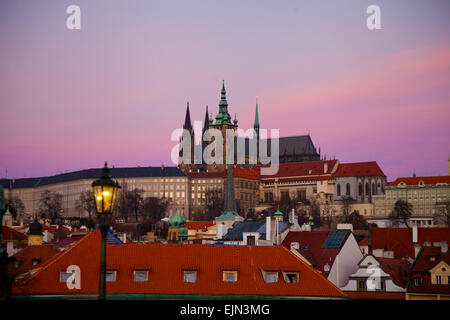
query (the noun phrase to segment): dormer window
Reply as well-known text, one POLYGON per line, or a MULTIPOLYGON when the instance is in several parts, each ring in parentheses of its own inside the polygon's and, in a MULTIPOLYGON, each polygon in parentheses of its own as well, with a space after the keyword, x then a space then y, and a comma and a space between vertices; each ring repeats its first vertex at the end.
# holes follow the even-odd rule
POLYGON ((299 272, 293 271, 295 272, 287 271, 283 271, 283 277, 286 283, 299 283, 299 272))
POLYGON ((184 270, 183 275, 183 280, 184 282, 195 283, 197 278, 197 270, 184 270))
POLYGON ((226 282, 237 282, 238 276, 238 272, 233 270, 229 270, 227 271, 223 271, 223 281, 226 282))
POLYGON ((148 281, 148 270, 134 270, 133 274, 134 282, 144 282, 148 281))
POLYGON ((34 266, 38 265, 41 261, 41 259, 40 259, 36 257, 37 258, 33 258, 31 262, 32 262, 32 266, 34 266))
POLYGON ((425 184, 423 180, 419 181, 419 186, 424 186, 425 184))
POLYGON ((113 270, 107 270, 106 273, 106 282, 114 282, 116 281, 117 271, 113 270))
POLYGON ((278 282, 278 271, 268 271, 262 270, 264 281, 267 283, 274 283, 278 282))

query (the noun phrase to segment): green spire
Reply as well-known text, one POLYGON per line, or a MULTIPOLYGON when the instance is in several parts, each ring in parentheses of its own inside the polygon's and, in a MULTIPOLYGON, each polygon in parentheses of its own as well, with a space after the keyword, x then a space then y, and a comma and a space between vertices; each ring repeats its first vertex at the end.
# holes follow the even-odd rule
POLYGON ((216 118, 216 125, 220 125, 224 124, 233 125, 231 122, 231 117, 228 112, 228 103, 226 99, 226 92, 224 83, 224 79, 223 82, 221 93, 221 99, 219 103, 219 111, 215 118, 216 118))
POLYGON ((255 129, 260 127, 259 123, 258 108, 258 103, 256 99, 256 107, 255 116, 254 127, 255 129))
POLYGON ((212 125, 213 124, 212 113, 210 113, 209 121, 209 125, 212 125))
POLYGON ((238 122, 236 115, 236 112, 235 115, 233 122, 236 127, 238 122))

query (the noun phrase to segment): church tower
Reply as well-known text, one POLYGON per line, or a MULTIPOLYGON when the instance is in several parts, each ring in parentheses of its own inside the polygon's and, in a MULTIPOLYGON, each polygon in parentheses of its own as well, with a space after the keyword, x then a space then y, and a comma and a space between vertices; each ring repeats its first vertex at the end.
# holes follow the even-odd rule
POLYGON ((179 165, 180 169, 185 172, 190 171, 194 164, 194 151, 195 141, 194 132, 191 120, 189 106, 189 102, 187 102, 187 104, 185 120, 183 127, 183 129, 188 131, 190 135, 190 145, 189 147, 189 143, 184 144, 183 137, 181 138, 180 139, 179 165), (183 159, 184 147, 189 148, 190 148, 190 164, 186 163, 185 163, 181 160, 183 159))
POLYGON ((221 131, 223 139, 223 164, 217 164, 207 165, 208 171, 219 172, 224 171, 226 168, 226 130, 230 129, 236 131, 238 127, 238 121, 236 115, 232 122, 231 116, 228 111, 228 103, 226 97, 226 92, 225 85, 223 80, 221 92, 221 98, 219 102, 219 111, 215 118, 215 123, 213 123, 210 118, 209 124, 209 128, 213 128, 221 131))

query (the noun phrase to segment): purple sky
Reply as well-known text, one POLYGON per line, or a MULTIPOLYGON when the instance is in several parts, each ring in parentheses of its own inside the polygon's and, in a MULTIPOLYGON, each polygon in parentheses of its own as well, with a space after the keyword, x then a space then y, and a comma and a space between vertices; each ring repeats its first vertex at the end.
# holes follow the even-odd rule
POLYGON ((380 0, 314 1, 196 1, 0 1, 0 177, 18 178, 46 175, 101 166, 105 160, 116 166, 172 165, 169 154, 175 143, 170 141, 170 133, 183 124, 186 104, 189 100, 193 120, 203 120, 206 104, 215 117, 220 96, 221 78, 225 75, 230 114, 236 114, 241 128, 247 129, 253 126, 255 101, 258 97, 261 128, 279 128, 281 136, 307 134, 309 129, 314 143, 328 156, 335 156, 342 162, 377 161, 390 181, 400 176, 447 174, 447 160, 450 154, 450 1, 384 1, 380 0), (366 27, 366 9, 371 3, 381 6, 382 30, 369 31, 366 27), (70 31, 66 27, 66 9, 71 3, 81 6, 81 30, 70 31))

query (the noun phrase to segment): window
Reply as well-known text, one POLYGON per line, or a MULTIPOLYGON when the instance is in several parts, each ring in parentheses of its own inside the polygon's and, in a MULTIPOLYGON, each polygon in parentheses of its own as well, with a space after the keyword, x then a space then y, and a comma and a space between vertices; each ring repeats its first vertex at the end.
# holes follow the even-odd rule
POLYGON ((237 282, 237 271, 223 271, 223 281, 226 282, 237 282))
POLYGON ((369 183, 366 182, 365 187, 365 195, 368 196, 369 195, 369 191, 370 187, 369 183))
POLYGON ((435 277, 435 284, 439 284, 438 285, 442 284, 441 277, 442 276, 438 275, 435 277))
POLYGON ((299 272, 283 272, 283 276, 286 283, 298 283, 299 281, 299 272))
POLYGON ((117 271, 115 271, 107 270, 106 273, 106 282, 115 282, 116 280, 117 271))
POLYGON ((253 236, 247 236, 247 245, 255 245, 256 243, 255 236, 251 235, 253 236))
POLYGON ((263 271, 263 277, 265 282, 268 283, 274 283, 278 282, 278 272, 276 271, 263 271))
POLYGON ((359 196, 362 196, 363 192, 363 188, 362 183, 359 183, 359 196))
POLYGON ((134 282, 144 282, 148 281, 148 271, 144 270, 135 270, 134 273, 134 282))
POLYGON ((363 291, 367 290, 366 289, 366 281, 364 280, 357 280, 357 286, 358 290, 363 291))
POLYGON ((183 279, 184 282, 195 283, 197 278, 197 270, 184 270, 184 274, 183 279))
POLYGON ((64 271, 61 271, 60 274, 60 282, 67 282, 67 280, 68 280, 70 276, 72 276, 73 273, 64 271))
POLYGON ((346 185, 346 195, 349 196, 350 194, 350 185, 348 182, 346 185))
POLYGON ((337 196, 340 196, 341 194, 341 189, 340 184, 337 184, 337 196))
POLYGON ((385 291, 385 280, 383 279, 377 279, 377 284, 376 289, 380 291, 385 291))

